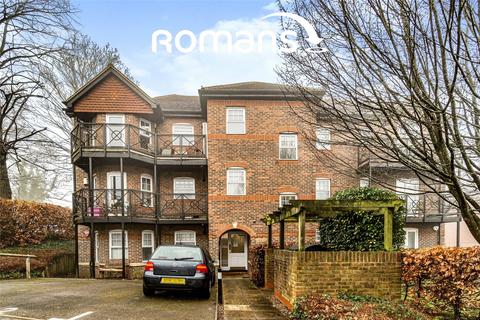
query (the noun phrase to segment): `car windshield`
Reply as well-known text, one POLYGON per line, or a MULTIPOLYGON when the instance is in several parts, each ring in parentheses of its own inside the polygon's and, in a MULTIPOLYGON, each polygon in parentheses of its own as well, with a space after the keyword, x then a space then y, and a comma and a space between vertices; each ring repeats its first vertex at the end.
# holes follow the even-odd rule
POLYGON ((177 260, 198 261, 203 261, 202 256, 200 248, 194 247, 165 246, 163 246, 158 248, 152 255, 151 259, 160 260, 177 260))

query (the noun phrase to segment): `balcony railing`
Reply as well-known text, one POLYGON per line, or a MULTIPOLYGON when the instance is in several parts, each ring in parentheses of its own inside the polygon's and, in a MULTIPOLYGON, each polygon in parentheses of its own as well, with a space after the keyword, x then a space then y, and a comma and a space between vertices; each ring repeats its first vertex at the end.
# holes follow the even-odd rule
POLYGON ((360 148, 358 152, 358 168, 368 168, 368 166, 372 167, 381 168, 405 168, 403 164, 395 160, 390 160, 381 158, 373 154, 365 148, 360 148))
POLYGON ((120 217, 155 221, 156 220, 207 220, 207 210, 208 206, 206 194, 161 194, 129 189, 122 191, 118 189, 81 189, 74 193, 73 198, 73 212, 76 220, 80 219, 91 218, 99 220, 108 220, 115 217, 120 217))
POLYGON ((181 158, 206 158, 206 142, 205 135, 158 134, 142 128, 129 124, 82 123, 76 125, 71 133, 72 155, 80 150, 91 151, 111 151, 118 150, 130 152, 135 152, 154 157, 181 158))
POLYGON ((455 206, 436 194, 403 194, 399 195, 405 202, 407 222, 442 222, 457 221, 459 217, 459 212, 455 206))

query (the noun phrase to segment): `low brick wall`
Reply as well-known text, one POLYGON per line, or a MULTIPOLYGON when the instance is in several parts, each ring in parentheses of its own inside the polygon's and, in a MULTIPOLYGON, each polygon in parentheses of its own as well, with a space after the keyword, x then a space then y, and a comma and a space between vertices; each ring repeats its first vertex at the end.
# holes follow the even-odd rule
POLYGON ((354 292, 360 294, 392 299, 399 299, 401 295, 401 260, 400 253, 388 252, 299 252, 284 250, 267 250, 266 255, 265 272, 266 286, 273 286, 276 297, 290 308, 297 298, 314 292, 325 294, 335 295, 341 292, 354 292))

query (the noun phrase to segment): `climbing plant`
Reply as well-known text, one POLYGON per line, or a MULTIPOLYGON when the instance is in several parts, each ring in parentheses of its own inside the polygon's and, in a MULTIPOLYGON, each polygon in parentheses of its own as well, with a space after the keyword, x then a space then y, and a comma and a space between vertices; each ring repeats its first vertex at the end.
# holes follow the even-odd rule
MULTIPOLYGON (((328 218, 320 220, 320 245, 327 250, 346 251, 371 251, 384 250, 384 246, 383 237, 384 233, 383 224, 383 216, 376 215, 372 215, 370 211, 349 211, 334 218, 328 218)), ((353 201, 368 200, 384 201, 401 199, 393 192, 382 189, 366 187, 346 189, 335 193, 331 199, 336 200, 349 200, 353 201)), ((405 221, 405 210, 401 209, 394 214, 393 221, 393 246, 396 251, 404 244, 405 233, 403 229, 405 221)))

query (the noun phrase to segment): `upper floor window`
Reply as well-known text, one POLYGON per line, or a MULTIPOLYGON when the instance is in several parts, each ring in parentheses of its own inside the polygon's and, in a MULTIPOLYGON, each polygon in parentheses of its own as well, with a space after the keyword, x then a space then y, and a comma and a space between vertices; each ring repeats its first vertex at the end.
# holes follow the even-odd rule
POLYGON ((186 146, 193 145, 194 143, 194 129, 193 125, 185 123, 181 123, 183 124, 174 124, 172 128, 173 138, 172 136, 172 141, 173 145, 178 146, 186 146))
POLYGON ((317 128, 316 133, 316 148, 319 150, 330 150, 331 148, 331 133, 329 129, 321 128, 317 128))
POLYGON ((316 200, 324 200, 330 198, 330 179, 329 179, 320 178, 316 179, 316 200))
POLYGON ((143 261, 147 261, 149 259, 153 252, 154 248, 154 235, 153 231, 149 230, 146 230, 142 232, 142 259, 143 261))
POLYGON ((174 187, 173 185, 174 197, 176 199, 195 199, 195 179, 190 177, 176 177, 178 178, 174 178, 174 187))
POLYGON ((245 108, 237 107, 228 107, 226 110, 226 123, 227 121, 226 129, 226 133, 229 134, 245 134, 245 108))
POLYGON ((175 233, 174 240, 174 244, 177 245, 196 245, 196 233, 195 231, 187 230, 184 230, 180 231, 176 231, 175 233))
POLYGON ((245 195, 246 193, 246 174, 244 169, 242 168, 229 168, 227 171, 227 195, 245 195))
POLYGON ((280 134, 279 139, 279 158, 282 160, 297 160, 298 156, 297 134, 293 133, 283 133, 285 134, 280 134))
POLYGON ((152 178, 151 176, 146 174, 142 174, 140 183, 141 183, 141 191, 142 206, 151 207, 153 207, 153 203, 152 186, 153 188, 152 182, 152 178))
POLYGON ((282 206, 290 204, 290 201, 295 200, 297 199, 297 195, 294 193, 281 193, 280 196, 279 207, 284 207, 282 206))
POLYGON ((420 199, 419 190, 420 188, 419 183, 419 179, 414 178, 410 179, 406 178, 396 179, 396 190, 397 194, 401 196, 405 200, 406 204, 407 214, 412 215, 416 214, 420 209, 420 199))
POLYGON ((152 123, 146 119, 140 118, 139 121, 139 125, 140 131, 139 129, 140 143, 141 147, 146 148, 148 148, 148 145, 151 144, 152 123))

